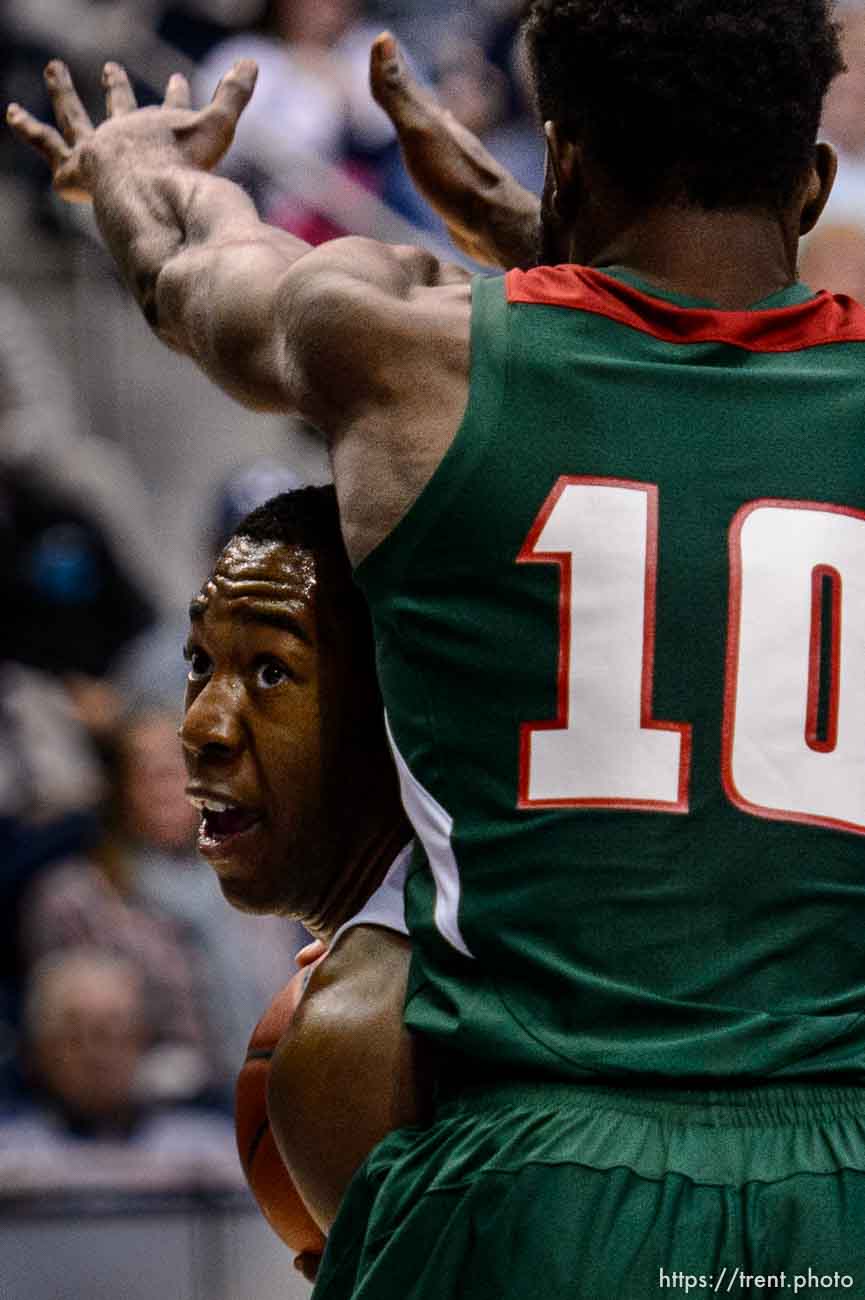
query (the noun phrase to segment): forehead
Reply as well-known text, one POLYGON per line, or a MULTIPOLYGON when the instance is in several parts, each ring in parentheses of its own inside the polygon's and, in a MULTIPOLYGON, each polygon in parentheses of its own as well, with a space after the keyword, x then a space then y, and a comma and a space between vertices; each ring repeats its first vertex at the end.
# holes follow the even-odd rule
POLYGON ((314 554, 305 547, 277 542, 262 542, 235 536, 221 553, 213 572, 190 605, 190 617, 194 622, 218 617, 247 622, 263 621, 279 624, 283 619, 288 630, 297 622, 312 638, 318 587, 318 571, 314 554))

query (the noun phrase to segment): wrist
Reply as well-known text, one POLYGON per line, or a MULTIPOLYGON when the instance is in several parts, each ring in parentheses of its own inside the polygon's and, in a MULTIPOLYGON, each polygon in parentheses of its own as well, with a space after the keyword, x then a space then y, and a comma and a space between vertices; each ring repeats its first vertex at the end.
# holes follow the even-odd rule
POLYGON ((517 267, 524 269, 535 264, 540 216, 540 201, 507 175, 493 193, 488 196, 483 224, 483 244, 491 261, 506 270, 517 267))

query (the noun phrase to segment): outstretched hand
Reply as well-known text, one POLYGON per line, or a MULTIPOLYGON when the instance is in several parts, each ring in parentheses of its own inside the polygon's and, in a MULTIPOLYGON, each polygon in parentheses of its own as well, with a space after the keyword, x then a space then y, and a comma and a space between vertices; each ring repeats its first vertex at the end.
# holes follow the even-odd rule
POLYGON ((522 186, 492 157, 480 141, 415 80, 394 36, 385 32, 372 43, 370 77, 372 94, 395 126, 407 167, 415 186, 445 222, 456 247, 479 262, 500 267, 522 266, 534 263, 540 201, 522 186))
POLYGON ((107 115, 103 123, 95 128, 76 90, 67 66, 55 59, 45 69, 45 80, 52 104, 57 127, 41 122, 14 102, 7 107, 7 121, 16 134, 43 155, 51 167, 54 189, 68 202, 90 202, 95 186, 103 176, 132 164, 162 166, 181 165, 209 171, 221 160, 232 142, 237 123, 252 94, 257 76, 256 64, 250 60, 237 62, 219 84, 208 107, 192 111, 188 81, 178 73, 170 79, 162 106, 139 109, 125 69, 115 63, 106 63, 103 73, 107 115))

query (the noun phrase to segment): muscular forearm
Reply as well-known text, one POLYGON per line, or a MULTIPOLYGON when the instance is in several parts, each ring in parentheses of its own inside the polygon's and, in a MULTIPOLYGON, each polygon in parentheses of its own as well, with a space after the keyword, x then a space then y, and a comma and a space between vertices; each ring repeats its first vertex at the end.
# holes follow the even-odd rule
POLYGON ((447 285, 468 279, 465 270, 445 264, 418 248, 392 246, 354 236, 335 240, 315 250, 303 241, 261 222, 249 197, 236 184, 193 168, 176 167, 109 170, 93 190, 97 219, 109 247, 150 325, 165 344, 189 357, 226 392, 254 410, 299 411, 314 420, 316 407, 299 358, 321 353, 320 325, 329 319, 342 320, 342 333, 353 331, 352 314, 344 308, 345 284, 353 280, 364 293, 405 300, 415 288, 447 285))
POLYGON ((261 222, 249 197, 236 184, 196 169, 173 166, 108 172, 93 188, 95 214, 106 243, 144 315, 162 341, 194 360, 215 382, 243 402, 259 408, 284 409, 288 403, 280 362, 278 333, 274 327, 274 300, 282 275, 310 248, 306 243, 261 222))
POLYGON ((189 108, 190 88, 182 76, 171 77, 162 106, 138 109, 128 77, 120 66, 108 63, 103 71, 108 113, 95 129, 64 65, 54 60, 45 71, 57 126, 42 123, 18 105, 10 105, 6 116, 15 131, 50 162, 55 190, 71 202, 92 201, 107 244, 146 318, 163 342, 192 358, 214 382, 253 409, 299 412, 323 429, 336 430, 374 394, 380 400, 395 340, 402 345, 428 310, 435 322, 458 301, 460 311, 469 304, 447 291, 469 277, 463 269, 445 266, 419 249, 390 247, 373 240, 343 238, 316 249, 262 222, 243 189, 212 173, 230 145, 237 122, 255 87, 256 66, 242 59, 223 78, 205 109, 189 108))

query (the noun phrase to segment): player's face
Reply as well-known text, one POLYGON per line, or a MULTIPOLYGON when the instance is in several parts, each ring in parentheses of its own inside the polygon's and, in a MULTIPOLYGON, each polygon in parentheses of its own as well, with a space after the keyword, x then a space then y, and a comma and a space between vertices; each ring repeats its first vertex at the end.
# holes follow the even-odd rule
POLYGON ((186 650, 190 665, 185 716, 181 733, 189 779, 187 794, 202 812, 197 847, 214 868, 227 901, 246 910, 304 912, 315 907, 316 877, 327 860, 322 774, 321 654, 317 626, 318 576, 315 556, 305 548, 234 538, 224 550, 213 574, 191 606, 191 630, 186 650))

